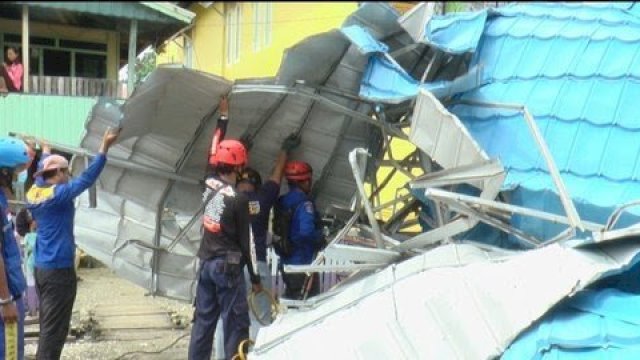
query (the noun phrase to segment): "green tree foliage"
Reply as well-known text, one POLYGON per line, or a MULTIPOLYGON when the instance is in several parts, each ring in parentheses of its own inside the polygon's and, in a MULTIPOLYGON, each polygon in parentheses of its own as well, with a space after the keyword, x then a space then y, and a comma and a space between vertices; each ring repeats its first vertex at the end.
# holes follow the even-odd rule
POLYGON ((156 59, 157 53, 153 50, 146 53, 142 59, 137 59, 136 62, 135 68, 136 82, 136 86, 140 84, 146 77, 149 74, 156 68, 156 59))

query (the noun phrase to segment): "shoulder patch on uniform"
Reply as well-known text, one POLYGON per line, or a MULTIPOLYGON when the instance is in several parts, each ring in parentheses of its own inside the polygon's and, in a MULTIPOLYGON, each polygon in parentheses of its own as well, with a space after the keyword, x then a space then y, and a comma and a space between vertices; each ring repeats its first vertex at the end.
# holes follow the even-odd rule
POLYGON ((306 201, 304 205, 304 208, 306 212, 312 214, 314 213, 314 209, 313 204, 311 201, 306 201))
POLYGON ((249 211, 250 215, 258 215, 260 212, 260 202, 258 201, 249 201, 249 211))
POLYGON ((26 197, 28 202, 32 204, 39 204, 48 200, 52 199, 54 196, 54 190, 55 186, 46 187, 32 186, 30 190, 27 193, 26 197))

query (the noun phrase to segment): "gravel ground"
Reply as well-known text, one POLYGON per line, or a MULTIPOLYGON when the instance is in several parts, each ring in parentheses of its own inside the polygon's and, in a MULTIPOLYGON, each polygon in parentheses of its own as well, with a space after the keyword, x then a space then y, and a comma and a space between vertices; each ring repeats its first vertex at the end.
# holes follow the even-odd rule
MULTIPOLYGON (((88 338, 67 342, 62 353, 62 360, 99 360, 164 359, 169 360, 186 359, 189 337, 190 325, 184 329, 150 329, 137 330, 123 329, 106 331, 94 340, 88 338), (182 336, 182 338, 167 350, 157 354, 146 354, 136 353, 121 357, 124 353, 142 351, 158 351, 168 346, 182 336)), ((88 317, 88 313, 99 307, 117 309, 124 304, 139 308, 143 307, 164 309, 181 317, 189 323, 192 315, 192 306, 186 303, 163 298, 155 298, 145 295, 146 290, 114 275, 109 269, 102 267, 89 269, 80 269, 78 273, 81 280, 78 284, 78 291, 74 309, 72 324, 88 317)), ((36 345, 27 343, 25 347, 25 354, 28 358, 35 358, 36 345)))

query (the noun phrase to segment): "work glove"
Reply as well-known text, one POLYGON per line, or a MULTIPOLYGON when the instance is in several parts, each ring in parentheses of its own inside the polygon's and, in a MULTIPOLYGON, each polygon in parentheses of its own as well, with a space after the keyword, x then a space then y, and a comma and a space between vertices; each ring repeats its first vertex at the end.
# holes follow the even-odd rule
POLYGON ((288 136, 285 139, 282 144, 281 149, 285 151, 285 152, 289 152, 296 148, 296 147, 300 145, 301 140, 299 136, 297 134, 293 133, 288 136))

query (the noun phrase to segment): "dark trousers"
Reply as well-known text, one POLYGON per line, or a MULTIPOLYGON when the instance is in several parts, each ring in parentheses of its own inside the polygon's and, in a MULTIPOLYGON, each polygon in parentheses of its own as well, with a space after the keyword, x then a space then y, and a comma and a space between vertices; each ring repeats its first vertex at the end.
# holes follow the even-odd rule
POLYGON ((76 273, 74 268, 55 269, 44 269, 35 267, 35 274, 36 288, 40 303, 40 312, 39 317, 40 331, 36 358, 39 360, 56 360, 60 359, 62 350, 69 331, 71 316, 77 290, 77 282, 76 273))
MULTIPOLYGON (((303 288, 305 285, 305 280, 308 276, 304 273, 288 273, 282 272, 282 277, 285 284, 285 290, 284 297, 289 299, 300 300, 303 298, 303 288)), ((307 296, 307 298, 317 295, 319 292, 319 278, 317 273, 313 273, 312 278, 308 280, 312 282, 311 287, 307 296)))
POLYGON ((246 288, 242 267, 238 267, 238 271, 234 271, 225 273, 225 258, 216 258, 201 262, 196 293, 194 320, 191 333, 188 360, 209 360, 211 357, 214 333, 219 317, 222 317, 224 340, 225 355, 228 360, 236 354, 239 343, 248 338, 250 322, 246 288))

